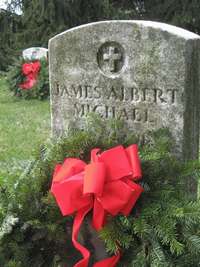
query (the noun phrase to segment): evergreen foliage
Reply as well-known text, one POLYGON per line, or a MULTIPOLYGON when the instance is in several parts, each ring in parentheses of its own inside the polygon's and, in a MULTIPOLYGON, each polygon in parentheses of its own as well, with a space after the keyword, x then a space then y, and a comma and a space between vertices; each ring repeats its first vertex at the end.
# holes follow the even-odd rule
MULTIPOLYGON (((38 267, 61 267, 72 266, 80 257, 72 246, 71 241, 71 234, 72 216, 62 217, 58 207, 49 191, 54 167, 58 162, 63 162, 64 157, 78 157, 88 162, 90 158, 90 150, 95 147, 107 149, 118 144, 128 145, 132 143, 139 142, 139 148, 142 161, 143 178, 142 183, 145 191, 129 217, 119 216, 111 218, 106 227, 101 231, 100 235, 105 242, 108 252, 114 253, 119 245, 123 253, 119 266, 150 267, 163 266, 180 267, 198 267, 200 260, 200 201, 193 201, 185 194, 184 185, 188 177, 199 178, 199 163, 195 162, 184 163, 177 161, 171 153, 173 142, 171 137, 167 130, 161 130, 148 134, 148 138, 140 141, 137 137, 127 132, 126 128, 121 122, 111 121, 106 123, 98 118, 89 117, 86 131, 70 130, 67 136, 57 141, 52 141, 40 148, 35 161, 30 164, 22 176, 18 178, 13 175, 12 179, 1 179, 0 186, 0 266, 13 267, 25 267, 29 266, 38 267)), ((91 247, 90 240, 85 240, 85 245, 91 247)))
POLYGON ((24 90, 19 87, 19 83, 20 84, 26 79, 22 73, 22 67, 23 63, 28 62, 30 61, 24 61, 21 57, 20 59, 16 61, 13 65, 9 67, 7 75, 7 79, 9 83, 9 89, 13 92, 14 96, 21 97, 25 99, 36 99, 43 100, 49 97, 49 80, 48 67, 48 63, 46 59, 42 59, 40 60, 41 66, 41 68, 38 76, 36 85, 29 89, 24 90))

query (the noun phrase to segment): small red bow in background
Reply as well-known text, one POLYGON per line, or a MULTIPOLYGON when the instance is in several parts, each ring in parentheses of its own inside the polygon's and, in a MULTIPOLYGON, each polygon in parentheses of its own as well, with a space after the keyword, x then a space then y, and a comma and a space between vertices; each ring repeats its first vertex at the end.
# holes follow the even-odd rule
MULTIPOLYGON (((98 231, 105 225, 107 216, 108 215, 116 216, 118 214, 129 215, 129 214, 143 190, 141 186, 134 182, 141 178, 141 169, 137 145, 133 144, 126 149, 121 145, 108 150, 100 154, 100 149, 93 149, 91 152, 91 163, 87 164, 80 159, 72 158, 66 158, 63 164, 58 164, 55 169, 52 182, 51 191, 55 198, 63 216, 75 213, 75 217, 72 234, 72 240, 75 247, 80 251, 84 258, 76 264, 75 267, 87 267, 89 261, 90 253, 87 249, 77 242, 77 238, 80 227, 85 217, 89 211, 93 209, 93 216, 92 223, 94 228, 98 231)), ((112 257, 100 261, 93 265, 95 267, 115 267, 120 257, 120 253, 112 257)))
POLYGON ((25 74, 26 80, 18 86, 20 87, 20 88, 25 90, 30 89, 37 83, 37 77, 41 67, 40 61, 34 61, 36 62, 24 63, 22 66, 22 72, 24 76, 25 74))

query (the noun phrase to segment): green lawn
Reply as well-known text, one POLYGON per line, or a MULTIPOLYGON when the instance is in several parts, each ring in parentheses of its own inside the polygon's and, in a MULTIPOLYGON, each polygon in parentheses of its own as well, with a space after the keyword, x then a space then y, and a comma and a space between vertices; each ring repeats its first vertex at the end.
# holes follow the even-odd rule
POLYGON ((33 153, 35 149, 38 149, 39 145, 43 143, 49 137, 50 131, 50 118, 49 101, 29 100, 24 100, 14 97, 8 89, 8 85, 5 78, 0 77, 0 173, 4 173, 8 171, 12 168, 17 168, 23 165, 25 166, 27 161, 33 157, 33 153))

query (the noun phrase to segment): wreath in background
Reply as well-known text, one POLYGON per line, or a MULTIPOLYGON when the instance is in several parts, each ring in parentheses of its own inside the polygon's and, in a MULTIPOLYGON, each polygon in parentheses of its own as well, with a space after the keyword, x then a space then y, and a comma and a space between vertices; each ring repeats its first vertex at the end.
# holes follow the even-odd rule
POLYGON ((14 94, 14 96, 20 97, 26 99, 36 99, 43 100, 49 97, 49 82, 48 63, 46 59, 42 59, 33 61, 26 61, 21 58, 19 59, 21 60, 16 61, 9 69, 7 76, 7 77, 9 84, 9 88, 14 94))

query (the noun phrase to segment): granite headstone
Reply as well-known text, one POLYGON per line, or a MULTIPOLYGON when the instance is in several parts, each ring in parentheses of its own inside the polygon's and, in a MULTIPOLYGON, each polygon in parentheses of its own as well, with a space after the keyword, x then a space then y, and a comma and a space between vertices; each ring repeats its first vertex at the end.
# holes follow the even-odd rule
POLYGON ((118 118, 124 120, 128 129, 142 135, 149 130, 165 127, 169 128, 176 141, 176 153, 186 158, 197 158, 199 149, 199 105, 200 101, 199 94, 199 79, 200 75, 199 68, 200 37, 196 34, 177 27, 157 22, 143 21, 105 21, 80 26, 69 30, 57 35, 49 41, 50 73, 51 104, 52 114, 52 128, 54 136, 62 135, 72 124, 78 127, 84 127, 87 112, 97 112, 104 118, 118 118))

